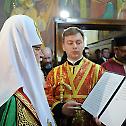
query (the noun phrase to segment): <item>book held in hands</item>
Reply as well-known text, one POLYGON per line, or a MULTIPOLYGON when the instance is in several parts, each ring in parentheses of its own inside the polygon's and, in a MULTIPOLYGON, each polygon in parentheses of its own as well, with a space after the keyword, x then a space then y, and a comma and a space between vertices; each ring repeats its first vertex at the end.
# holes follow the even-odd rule
POLYGON ((99 117, 98 118, 104 125, 109 126, 121 126, 126 118, 126 77, 122 75, 114 74, 116 73, 105 72, 97 83, 94 87, 93 89, 88 96, 82 105, 82 108, 88 112, 95 117, 99 117))

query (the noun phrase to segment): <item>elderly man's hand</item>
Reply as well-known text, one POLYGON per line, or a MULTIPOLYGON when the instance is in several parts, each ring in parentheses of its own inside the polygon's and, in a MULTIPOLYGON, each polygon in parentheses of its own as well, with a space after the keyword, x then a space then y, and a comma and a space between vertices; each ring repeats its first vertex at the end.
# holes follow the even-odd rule
POLYGON ((96 117, 94 117, 94 119, 97 125, 99 126, 103 126, 99 119, 96 117))

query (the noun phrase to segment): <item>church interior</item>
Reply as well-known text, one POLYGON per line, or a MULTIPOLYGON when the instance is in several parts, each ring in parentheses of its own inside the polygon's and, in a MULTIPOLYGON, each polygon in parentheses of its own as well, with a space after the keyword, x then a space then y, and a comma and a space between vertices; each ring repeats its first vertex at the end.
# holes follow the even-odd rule
POLYGON ((62 31, 69 26, 76 26, 80 28, 84 31, 86 37, 85 42, 85 46, 87 46, 90 48, 90 52, 92 56, 94 55, 94 51, 97 49, 108 48, 112 51, 112 46, 111 41, 114 37, 124 31, 126 23, 125 24, 125 19, 119 19, 118 16, 120 10, 125 3, 125 1, 121 0, 53 0, 55 1, 49 0, 1 0, 0 7, 0 26, 1 28, 3 24, 6 19, 11 16, 17 14, 24 14, 29 16, 32 17, 38 26, 41 36, 46 46, 49 46, 53 51, 54 59, 57 59, 59 63, 63 54, 62 48, 61 35, 62 31))

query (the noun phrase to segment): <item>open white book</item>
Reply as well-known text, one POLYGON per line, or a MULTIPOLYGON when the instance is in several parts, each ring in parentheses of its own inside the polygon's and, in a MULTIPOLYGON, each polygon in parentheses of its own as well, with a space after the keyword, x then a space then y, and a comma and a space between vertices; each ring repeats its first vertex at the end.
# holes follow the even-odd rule
POLYGON ((98 117, 101 122, 107 126, 121 126, 124 121, 126 118, 126 78, 125 76, 112 73, 108 72, 105 72, 95 86, 82 105, 82 108, 86 110, 88 112, 95 117, 98 117))

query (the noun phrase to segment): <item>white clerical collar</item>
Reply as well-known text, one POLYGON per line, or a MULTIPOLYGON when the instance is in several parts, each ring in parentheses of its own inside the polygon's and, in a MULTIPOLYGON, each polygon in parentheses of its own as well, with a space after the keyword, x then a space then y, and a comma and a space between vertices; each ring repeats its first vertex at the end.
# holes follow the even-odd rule
POLYGON ((107 58, 103 57, 102 57, 105 62, 107 61, 107 58))
POLYGON ((67 58, 68 61, 74 65, 75 63, 83 58, 83 56, 80 57, 80 58, 75 61, 73 61, 67 58))

